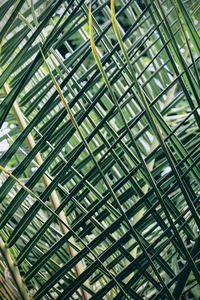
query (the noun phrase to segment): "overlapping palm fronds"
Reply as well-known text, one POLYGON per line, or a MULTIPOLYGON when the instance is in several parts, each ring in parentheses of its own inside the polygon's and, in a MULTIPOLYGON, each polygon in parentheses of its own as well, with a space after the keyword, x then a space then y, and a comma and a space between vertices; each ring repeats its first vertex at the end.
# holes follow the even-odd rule
POLYGON ((199 219, 200 173, 199 153, 200 139, 199 127, 200 79, 199 75, 200 59, 199 24, 200 6, 197 0, 128 0, 124 1, 44 0, 6 0, 1 3, 0 60, 0 123, 1 127, 0 154, 0 248, 2 262, 0 266, 0 299, 182 299, 198 299, 200 278, 199 261, 200 256, 199 219))

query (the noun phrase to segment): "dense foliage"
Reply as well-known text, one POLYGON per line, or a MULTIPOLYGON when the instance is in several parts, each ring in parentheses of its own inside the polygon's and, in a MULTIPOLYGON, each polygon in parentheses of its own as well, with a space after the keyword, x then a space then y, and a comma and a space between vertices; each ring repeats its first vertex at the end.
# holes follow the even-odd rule
POLYGON ((199 130, 200 78, 199 74, 200 64, 200 5, 198 0, 91 0, 6 0, 0 2, 0 173, 0 299, 166 299, 199 299, 200 269, 199 207, 200 187, 200 135, 199 130))

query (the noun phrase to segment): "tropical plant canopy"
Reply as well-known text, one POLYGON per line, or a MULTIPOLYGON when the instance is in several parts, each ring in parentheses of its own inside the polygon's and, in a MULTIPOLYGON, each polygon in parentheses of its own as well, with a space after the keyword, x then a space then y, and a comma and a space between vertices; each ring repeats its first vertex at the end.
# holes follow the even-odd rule
POLYGON ((37 300, 94 299, 151 299, 155 300, 200 299, 200 116, 200 4, 198 0, 0 0, 0 300, 33 299, 37 300))

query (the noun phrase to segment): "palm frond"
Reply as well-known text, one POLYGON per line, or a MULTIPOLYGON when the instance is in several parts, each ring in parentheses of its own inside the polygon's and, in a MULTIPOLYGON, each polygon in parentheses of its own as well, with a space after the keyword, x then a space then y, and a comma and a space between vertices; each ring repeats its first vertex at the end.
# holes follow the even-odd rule
POLYGON ((18 1, 6 0, 1 4, 0 59, 0 124, 1 128, 0 151, 0 181, 0 249, 4 259, 0 267, 0 286, 3 282, 2 294, 5 299, 23 298, 48 299, 177 299, 190 293, 196 298, 199 292, 200 275, 199 266, 200 220, 199 215, 200 175, 199 151, 200 147, 199 88, 200 49, 199 36, 199 16, 200 7, 198 1, 163 0, 91 1, 78 0, 72 1, 56 0, 18 1), (5 276, 5 269, 9 274, 9 283, 5 276))

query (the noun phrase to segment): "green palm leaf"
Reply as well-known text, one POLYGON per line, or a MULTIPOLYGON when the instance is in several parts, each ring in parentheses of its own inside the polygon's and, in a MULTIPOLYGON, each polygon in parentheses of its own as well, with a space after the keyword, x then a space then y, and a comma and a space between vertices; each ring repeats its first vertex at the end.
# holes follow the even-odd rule
POLYGON ((82 0, 70 1, 57 0, 17 1, 7 0, 2 2, 0 12, 1 20, 0 43, 0 124, 1 128, 0 151, 0 253, 2 261, 0 268, 1 299, 181 299, 191 294, 195 300, 199 293, 200 274, 199 267, 199 231, 200 227, 199 208, 200 182, 199 146, 200 142, 199 127, 199 66, 199 3, 195 0, 186 1, 170 0, 86 1, 82 0))

